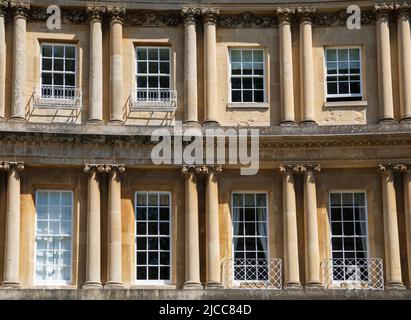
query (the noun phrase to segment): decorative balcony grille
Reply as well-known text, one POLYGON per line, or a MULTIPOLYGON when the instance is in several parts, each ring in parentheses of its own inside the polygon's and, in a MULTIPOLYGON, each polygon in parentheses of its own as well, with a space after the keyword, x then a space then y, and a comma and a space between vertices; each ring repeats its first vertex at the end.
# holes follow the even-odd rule
POLYGON ((130 95, 130 109, 133 111, 166 111, 164 112, 174 111, 177 107, 177 91, 169 89, 138 89, 132 91, 130 95))
POLYGON ((341 259, 331 259, 323 260, 321 264, 323 273, 324 287, 331 289, 359 289, 380 290, 384 290, 383 259, 377 258, 341 259))
POLYGON ((78 89, 73 87, 53 86, 46 86, 42 85, 39 89, 35 88, 33 96, 34 97, 33 106, 36 108, 46 108, 77 109, 81 109, 81 104, 82 98, 81 91, 78 89))
POLYGON ((282 287, 282 263, 281 259, 271 258, 266 259, 226 259, 222 261, 221 268, 222 284, 224 288, 235 289, 275 289, 280 290, 282 287))

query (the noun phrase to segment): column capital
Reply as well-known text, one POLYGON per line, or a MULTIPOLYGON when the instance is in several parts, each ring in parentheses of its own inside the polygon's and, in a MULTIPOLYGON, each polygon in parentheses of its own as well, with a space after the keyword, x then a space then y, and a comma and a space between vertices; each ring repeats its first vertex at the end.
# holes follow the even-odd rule
POLYGON ((30 7, 30 3, 29 1, 21 0, 13 0, 9 1, 9 6, 11 10, 14 17, 20 17, 26 19, 28 18, 30 7))
POLYGON ((16 162, 2 161, 4 162, 0 162, 0 170, 9 171, 15 170, 18 171, 22 171, 24 168, 24 163, 22 162, 16 162))
POLYGON ((186 176, 187 175, 201 175, 206 174, 209 172, 209 168, 205 165, 184 165, 182 169, 182 174, 186 176))
POLYGON ((296 10, 293 8, 283 8, 279 7, 274 10, 274 15, 277 17, 278 21, 279 24, 284 23, 290 23, 292 18, 295 14, 296 10))
POLYGON ((119 173, 123 173, 125 170, 125 165, 123 164, 85 164, 83 172, 90 173, 94 171, 95 171, 99 173, 109 173, 113 171, 118 171, 119 173))
POLYGON ((104 13, 106 13, 106 7, 98 5, 89 5, 86 7, 86 11, 88 15, 89 21, 102 21, 104 13))
POLYGON ((278 168, 279 168, 280 172, 284 174, 287 173, 291 172, 292 174, 294 171, 294 169, 295 165, 289 164, 280 164, 278 168))
POLYGON ((380 163, 379 165, 378 163, 378 168, 379 172, 392 171, 394 170, 397 165, 398 167, 398 164, 388 163, 380 163))
POLYGON ((217 16, 220 14, 220 10, 216 8, 200 8, 201 15, 203 19, 204 24, 205 23, 209 22, 210 23, 216 24, 217 20, 217 16))
POLYGON ((105 11, 108 17, 110 22, 123 23, 126 11, 126 8, 122 6, 107 6, 105 11))
POLYGON ((304 174, 308 172, 319 173, 321 170, 321 166, 318 164, 299 164, 295 166, 294 165, 293 171, 296 173, 300 173, 304 174))
POLYGON ((9 6, 8 2, 4 1, 0 1, 0 16, 4 16, 3 17, 6 15, 6 11, 9 6))
POLYGON ((196 18, 200 16, 201 16, 202 12, 201 13, 201 8, 197 8, 183 7, 180 13, 185 23, 191 23, 195 24, 196 22, 196 18))
POLYGON ((390 13, 394 10, 394 5, 392 4, 381 3, 381 4, 374 5, 373 10, 373 12, 377 20, 386 20, 388 21, 390 13))
POLYGON ((312 23, 314 16, 314 15, 317 11, 317 8, 315 7, 298 7, 295 11, 299 22, 307 22, 312 23))
POLYGON ((398 18, 408 18, 410 14, 411 5, 407 2, 402 2, 404 3, 395 3, 394 5, 394 9, 396 12, 398 18))
POLYGON ((205 169, 204 167, 203 171, 205 175, 214 174, 219 174, 221 173, 223 169, 221 165, 208 165, 210 166, 205 166, 205 169))

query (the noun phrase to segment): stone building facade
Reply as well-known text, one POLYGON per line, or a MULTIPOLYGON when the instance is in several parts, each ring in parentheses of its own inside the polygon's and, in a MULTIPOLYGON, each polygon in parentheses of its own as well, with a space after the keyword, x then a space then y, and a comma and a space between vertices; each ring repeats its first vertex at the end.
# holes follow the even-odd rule
POLYGON ((50 297, 71 298, 98 297, 127 298, 180 297, 263 298, 356 296, 410 298, 411 270, 411 43, 410 22, 411 2, 356 1, 361 10, 360 28, 347 28, 349 1, 318 0, 316 7, 306 1, 268 1, 220 0, 209 6, 200 1, 61 1, 61 29, 50 29, 46 1, 2 0, 0 4, 0 278, 0 298, 50 297), (160 128, 172 129, 181 122, 185 128, 258 128, 260 169, 256 175, 240 176, 240 164, 219 166, 172 164, 155 165, 151 159, 153 130, 160 128))

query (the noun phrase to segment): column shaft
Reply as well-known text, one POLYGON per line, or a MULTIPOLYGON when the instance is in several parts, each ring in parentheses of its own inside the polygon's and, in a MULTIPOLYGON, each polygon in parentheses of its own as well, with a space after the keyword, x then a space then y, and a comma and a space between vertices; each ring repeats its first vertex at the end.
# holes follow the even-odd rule
POLYGON ((103 104, 102 106, 103 98, 103 88, 102 43, 102 24, 101 20, 97 19, 90 19, 90 67, 89 106, 89 122, 102 122, 103 116, 103 104))
POLYGON ((286 170, 283 174, 283 210, 284 256, 284 264, 285 286, 288 287, 300 286, 299 265, 298 248, 297 226, 296 207, 296 200, 294 180, 294 175, 290 170, 286 170))
POLYGON ((5 242, 4 271, 4 276, 2 286, 5 287, 16 287, 20 286, 19 275, 19 258, 20 250, 19 252, 20 240, 20 178, 18 170, 13 166, 8 172, 7 189, 7 204, 6 219, 5 242))
POLYGON ((411 121, 411 53, 411 40, 410 23, 408 13, 400 14, 397 21, 398 27, 398 42, 399 50, 398 48, 399 60, 399 68, 400 80, 399 78, 400 92, 401 118, 403 120, 411 121))
POLYGON ((217 118, 217 99, 218 95, 217 88, 217 83, 218 79, 217 74, 216 47, 216 22, 212 19, 206 19, 204 23, 204 28, 205 50, 204 54, 205 64, 205 100, 206 98, 205 107, 205 122, 210 123, 218 123, 217 118))
POLYGON ((196 25, 194 19, 186 19, 185 24, 185 92, 185 122, 190 123, 198 123, 197 88, 197 54, 196 25))
POLYGON ((386 274, 386 280, 387 286, 402 286, 402 280, 400 256, 399 238, 398 229, 396 198, 394 183, 394 175, 392 169, 387 169, 382 172, 382 181, 383 203, 384 229, 385 258, 386 274))
POLYGON ((114 122, 123 123, 123 106, 122 93, 123 87, 122 80, 122 37, 122 22, 118 20, 112 20, 110 24, 111 56, 111 110, 110 121, 114 122))
POLYGON ((5 92, 6 70, 6 52, 5 31, 5 12, 1 10, 3 9, 0 7, 0 120, 5 117, 5 92))
POLYGON ((308 286, 321 286, 320 273, 320 263, 319 244, 318 229, 317 212, 316 189, 316 185, 314 171, 308 170, 304 176, 304 202, 305 224, 305 243, 306 275, 306 282, 308 286))
POLYGON ((199 246, 199 236, 198 213, 198 197, 196 183, 196 178, 194 173, 190 172, 186 174, 185 181, 185 206, 186 214, 185 229, 186 251, 185 264, 186 268, 185 273, 186 277, 184 287, 186 289, 195 289, 202 288, 200 281, 200 269, 199 246))
POLYGON ((122 265, 121 242, 121 183, 119 173, 117 169, 112 169, 109 175, 108 198, 109 196, 108 211, 108 265, 107 272, 108 270, 106 286, 113 287, 122 286, 122 265))
POLYGON ((101 287, 101 221, 100 194, 99 177, 95 169, 91 169, 88 180, 88 199, 87 222, 87 250, 86 273, 86 281, 83 287, 91 287, 89 288, 101 287))
POLYGON ((207 282, 206 287, 221 287, 220 270, 220 252, 219 229, 219 213, 218 190, 218 185, 216 173, 212 171, 208 174, 206 182, 206 205, 207 227, 207 282))
POLYGON ((411 287, 411 171, 409 170, 405 173, 404 178, 404 185, 405 205, 406 227, 407 250, 408 263, 409 283, 410 289, 411 287))

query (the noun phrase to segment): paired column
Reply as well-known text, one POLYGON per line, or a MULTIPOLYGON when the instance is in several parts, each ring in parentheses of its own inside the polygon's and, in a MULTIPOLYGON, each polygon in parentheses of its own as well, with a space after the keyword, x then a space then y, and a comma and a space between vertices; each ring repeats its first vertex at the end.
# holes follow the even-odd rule
POLYGON ((24 169, 24 163, 8 162, 4 162, 0 165, 0 169, 6 170, 8 176, 7 179, 7 206, 6 217, 5 240, 4 270, 3 281, 0 287, 19 287, 20 285, 19 275, 20 235, 20 194, 21 190, 20 185, 20 171, 24 169))
POLYGON ((198 106, 197 83, 197 45, 196 22, 196 16, 200 14, 200 9, 187 8, 183 8, 181 14, 183 16, 185 27, 185 63, 184 70, 185 76, 184 80, 185 94, 185 123, 190 124, 198 124, 198 106))
POLYGON ((300 23, 300 61, 301 65, 300 69, 301 79, 301 93, 303 110, 302 119, 302 124, 314 124, 315 122, 314 94, 313 61, 312 36, 312 21, 313 15, 317 10, 314 8, 299 8, 296 10, 300 23))
POLYGON ((405 122, 411 121, 411 47, 411 37, 409 15, 410 6, 407 4, 396 4, 397 14, 398 40, 399 69, 400 102, 401 108, 401 120, 405 122))
POLYGON ((405 211, 406 228, 407 250, 408 264, 409 282, 409 286, 411 289, 411 169, 406 167, 405 166, 404 175, 404 189, 405 211))
POLYGON ((125 171, 125 167, 122 165, 116 165, 110 166, 106 166, 106 172, 108 172, 108 196, 109 200, 108 207, 108 257, 107 280, 105 287, 111 288, 122 287, 122 270, 121 237, 121 176, 120 178, 121 173, 125 171))
POLYGON ((374 6, 374 12, 376 16, 377 40, 378 71, 379 76, 378 80, 379 92, 380 116, 380 122, 389 122, 394 120, 393 95, 392 85, 391 62, 390 46, 389 23, 389 15, 393 7, 383 4, 380 6, 374 6))
POLYGON ((397 215, 396 196, 394 182, 394 178, 393 167, 389 165, 379 165, 379 169, 381 173, 382 183, 382 194, 384 226, 385 263, 386 269, 386 283, 387 287, 403 287, 402 281, 399 239, 397 215))
POLYGON ((282 111, 281 124, 285 125, 290 124, 295 124, 294 99, 293 69, 292 48, 291 21, 291 17, 295 10, 293 10, 286 8, 279 8, 275 11, 279 22, 280 56, 280 74, 281 96, 281 105, 282 111))
POLYGON ((108 7, 107 12, 110 17, 110 52, 111 56, 110 63, 110 76, 111 74, 110 83, 111 87, 110 94, 111 107, 110 114, 110 122, 115 123, 124 123, 123 110, 123 106, 122 91, 123 87, 122 83, 123 79, 122 64, 122 43, 123 37, 122 33, 123 23, 123 19, 126 11, 124 7, 108 7))
POLYGON ((218 124, 217 117, 217 99, 218 95, 217 86, 218 79, 217 70, 216 41, 216 18, 219 13, 219 9, 209 8, 201 8, 201 14, 203 15, 205 47, 204 53, 205 67, 205 123, 210 124, 218 124))
POLYGON ((86 7, 89 15, 90 25, 90 55, 89 98, 89 117, 88 121, 92 123, 100 123, 103 119, 103 69, 102 34, 102 18, 106 8, 94 5, 86 7))
POLYGON ((88 175, 87 225, 87 246, 86 269, 86 281, 82 288, 102 288, 101 279, 101 217, 100 194, 99 175, 100 167, 95 165, 86 165, 84 170, 88 175))
POLYGON ((4 119, 5 115, 5 91, 6 69, 6 52, 5 31, 5 21, 6 9, 8 6, 8 2, 0 2, 0 120, 4 119))
POLYGON ((200 282, 200 268, 199 245, 199 236, 198 213, 198 204, 197 181, 197 175, 201 173, 201 168, 189 167, 185 166, 182 170, 183 175, 185 176, 185 209, 186 213, 185 220, 185 278, 184 289, 202 289, 202 286, 200 282))
POLYGON ((30 3, 23 1, 10 1, 9 5, 12 10, 14 19, 13 53, 13 78, 12 101, 12 105, 11 120, 18 121, 26 121, 26 101, 25 97, 26 71, 27 66, 26 65, 26 23, 28 12, 30 8, 30 3))
POLYGON ((295 186, 293 168, 290 166, 280 166, 280 170, 283 175, 283 226, 284 248, 284 265, 285 287, 300 287, 299 265, 298 246, 297 225, 296 202, 295 186))
POLYGON ((218 180, 217 176, 222 170, 221 166, 213 168, 209 168, 206 173, 206 208, 207 230, 207 254, 206 258, 207 262, 207 267, 206 288, 221 288, 220 265, 220 251, 219 228, 219 211, 218 188, 218 180))

